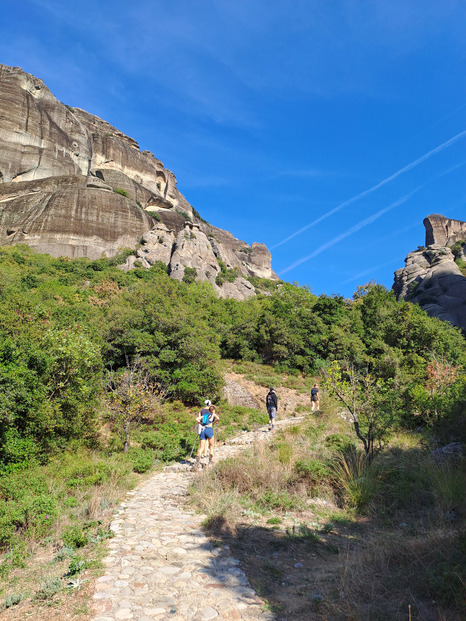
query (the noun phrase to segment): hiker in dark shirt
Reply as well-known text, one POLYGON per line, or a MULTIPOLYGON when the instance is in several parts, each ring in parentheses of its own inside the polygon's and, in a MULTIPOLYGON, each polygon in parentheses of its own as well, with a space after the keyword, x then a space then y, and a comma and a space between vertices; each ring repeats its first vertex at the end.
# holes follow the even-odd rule
POLYGON ((320 406, 319 389, 317 384, 314 384, 313 388, 311 390, 311 412, 318 411, 320 410, 320 406))
POLYGON ((266 406, 269 418, 269 425, 268 427, 269 431, 273 430, 277 412, 278 410, 278 400, 274 388, 270 388, 269 392, 266 397, 266 406))

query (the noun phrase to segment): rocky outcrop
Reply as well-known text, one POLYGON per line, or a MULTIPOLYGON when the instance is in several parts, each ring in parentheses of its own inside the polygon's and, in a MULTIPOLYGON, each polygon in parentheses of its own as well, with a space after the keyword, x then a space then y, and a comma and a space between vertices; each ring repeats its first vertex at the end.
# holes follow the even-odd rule
POLYGON ((255 294, 255 288, 242 274, 245 270, 233 250, 220 246, 224 254, 217 254, 219 249, 212 236, 208 236, 201 230, 200 226, 189 221, 185 221, 182 229, 176 234, 174 229, 168 229, 164 222, 156 223, 152 230, 142 235, 141 246, 134 255, 128 257, 125 265, 120 267, 125 270, 133 269, 138 262, 142 267, 149 268, 159 262, 165 263, 171 277, 178 280, 194 279, 202 281, 210 281, 220 297, 243 299, 248 298, 255 294), (218 259, 219 255, 225 258, 227 254, 232 254, 232 263, 224 263, 225 267, 230 273, 233 278, 232 282, 226 281, 219 284, 221 269, 218 259))
POLYGON ((430 315, 450 322, 466 331, 466 280, 454 258, 465 260, 466 243, 461 246, 461 241, 466 238, 466 223, 459 221, 449 220, 440 216, 430 216, 424 220, 426 231, 426 243, 433 240, 448 243, 455 246, 456 258, 449 246, 438 243, 432 243, 409 254, 405 260, 406 266, 395 272, 395 279, 393 289, 398 299, 403 299, 419 305, 430 315))
POLYGON ((221 295, 242 299, 254 293, 254 288, 245 278, 252 276, 271 279, 278 279, 271 268, 271 255, 263 244, 247 244, 199 219, 186 199, 178 190, 175 175, 148 151, 140 151, 137 142, 103 120, 77 108, 71 108, 58 101, 41 80, 16 68, 0 65, 0 245, 23 243, 54 256, 87 257, 91 259, 114 255, 124 248, 139 248, 127 261, 123 269, 142 266, 149 269, 157 261, 164 262, 172 278, 183 279, 186 267, 199 280, 210 280, 221 295), (238 278, 219 286, 217 277, 221 270, 220 261, 226 270, 235 270, 238 278))
POLYGON ((140 152, 137 142, 101 119, 77 108, 71 108, 58 101, 41 80, 16 68, 0 65, 0 145, 0 179, 4 182, 22 182, 58 176, 80 175, 98 177, 112 187, 120 187, 120 183, 131 199, 149 203, 152 197, 166 198, 172 207, 179 207, 191 213, 192 208, 176 187, 176 180, 172 172, 164 168, 163 164, 147 151, 140 152))
POLYGON ((425 218, 423 222, 426 230, 426 246, 436 245, 445 246, 451 246, 457 242, 466 240, 466 222, 446 218, 443 216, 437 214, 433 214, 425 218))
POLYGON ((261 409, 261 404, 248 390, 237 381, 236 381, 230 377, 226 377, 222 395, 229 405, 247 407, 255 409, 261 409))
POLYGON ((215 279, 220 271, 219 264, 206 234, 201 232, 199 226, 194 225, 190 222, 186 222, 185 227, 177 236, 170 263, 170 272, 173 278, 178 280, 182 280, 185 274, 185 268, 195 270, 196 278, 202 281, 215 279))

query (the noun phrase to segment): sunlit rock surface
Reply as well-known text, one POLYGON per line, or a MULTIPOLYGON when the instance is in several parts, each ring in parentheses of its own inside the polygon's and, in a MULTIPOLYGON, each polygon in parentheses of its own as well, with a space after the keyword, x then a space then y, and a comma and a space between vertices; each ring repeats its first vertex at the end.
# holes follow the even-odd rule
POLYGON ((432 215, 423 220, 426 228, 426 246, 408 254, 405 261, 405 267, 396 271, 393 289, 398 299, 404 299, 420 305, 429 315, 448 321, 466 331, 466 280, 456 262, 451 247, 455 244, 457 257, 466 260, 466 223, 461 221, 448 219, 438 215, 432 215))
POLYGON ((122 269, 149 268, 158 261, 165 264, 171 277, 182 280, 186 268, 196 269, 196 280, 209 280, 221 296, 242 299, 254 294, 254 287, 245 279, 252 276, 270 279, 278 279, 271 267, 271 254, 263 244, 255 243, 250 246, 232 235, 198 219, 192 207, 178 190, 175 175, 148 151, 140 151, 137 142, 103 120, 78 108, 71 108, 57 100, 42 81, 19 68, 0 65, 0 245, 25 243, 38 250, 55 256, 86 257, 93 259, 113 256, 125 248, 134 248, 136 253, 128 258, 122 269), (215 282, 220 270, 219 261, 239 275, 234 281, 218 286, 215 282))

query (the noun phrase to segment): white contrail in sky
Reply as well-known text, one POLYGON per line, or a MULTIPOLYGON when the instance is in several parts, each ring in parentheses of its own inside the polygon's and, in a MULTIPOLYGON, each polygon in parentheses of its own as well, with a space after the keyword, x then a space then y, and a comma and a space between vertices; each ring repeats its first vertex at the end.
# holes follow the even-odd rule
POLYGON ((316 225, 325 219, 329 217, 343 208, 364 197, 370 194, 391 181, 425 161, 434 155, 440 152, 455 142, 462 137, 466 135, 466 130, 459 133, 455 136, 447 141, 436 147, 422 156, 391 175, 370 188, 341 203, 331 210, 305 226, 290 235, 281 241, 271 247, 272 250, 287 242, 296 236, 316 225))
POLYGON ((340 284, 346 284, 353 281, 358 280, 363 277, 367 275, 374 274, 378 270, 389 265, 393 265, 398 260, 391 259, 391 260, 382 264, 376 266, 372 266, 371 268, 361 272, 356 275, 345 280, 340 284))
POLYGON ((387 212, 405 202, 416 192, 420 189, 421 185, 419 187, 410 192, 388 206, 380 210, 376 213, 364 219, 335 238, 327 242, 315 250, 309 255, 295 262, 280 272, 279 271, 279 276, 284 274, 305 262, 313 258, 328 248, 334 245, 343 239, 349 236, 370 224, 387 212))

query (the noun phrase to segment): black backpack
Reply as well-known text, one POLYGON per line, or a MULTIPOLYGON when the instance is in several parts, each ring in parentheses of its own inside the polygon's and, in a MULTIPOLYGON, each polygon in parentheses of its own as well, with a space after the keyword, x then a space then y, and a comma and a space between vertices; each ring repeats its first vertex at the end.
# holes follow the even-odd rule
POLYGON ((267 407, 274 407, 275 403, 274 405, 273 393, 268 392, 266 399, 266 403, 267 407))

